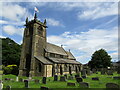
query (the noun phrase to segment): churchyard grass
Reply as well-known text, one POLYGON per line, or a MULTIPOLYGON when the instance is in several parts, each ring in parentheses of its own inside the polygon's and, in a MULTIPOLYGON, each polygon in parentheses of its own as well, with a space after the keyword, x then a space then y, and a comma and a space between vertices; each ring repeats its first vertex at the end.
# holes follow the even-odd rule
MULTIPOLYGON (((61 81, 53 81, 54 80, 54 77, 49 77, 47 78, 47 83, 46 84, 42 84, 42 77, 32 77, 32 79, 39 79, 40 80, 40 83, 37 84, 35 84, 35 82, 34 81, 31 81, 29 82, 29 86, 30 88, 40 88, 40 86, 50 87, 49 88, 79 88, 79 84, 78 83, 76 83, 76 80, 74 79, 74 80, 67 80, 67 82, 61 82, 61 81), (71 82, 76 84, 76 86, 67 86, 67 82, 71 82)), ((83 79, 83 82, 86 82, 89 83, 89 88, 105 88, 105 85, 106 83, 115 83, 120 85, 120 80, 114 80, 112 77, 114 76, 120 76, 120 74, 115 73, 113 75, 101 75, 99 71, 98 74, 92 74, 93 75, 87 76, 87 78, 86 79, 83 79), (92 80, 92 77, 99 77, 99 81, 92 80)), ((12 88, 24 88, 24 82, 16 82, 16 76, 15 75, 12 75, 10 74, 10 75, 3 75, 2 79, 3 79, 4 89, 7 85, 10 85, 12 88), (13 79, 13 81, 6 81, 4 80, 5 78, 10 78, 10 79, 13 79)), ((28 79, 28 77, 19 77, 19 78, 28 79)), ((58 80, 60 80, 60 77, 58 77, 58 80)), ((73 74, 73 77, 75 74, 73 74)))

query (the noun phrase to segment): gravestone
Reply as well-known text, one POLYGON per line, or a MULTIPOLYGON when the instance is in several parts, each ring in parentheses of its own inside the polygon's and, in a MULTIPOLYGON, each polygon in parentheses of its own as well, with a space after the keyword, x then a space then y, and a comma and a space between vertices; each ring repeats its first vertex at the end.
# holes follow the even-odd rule
POLYGON ((93 73, 96 73, 97 71, 94 67, 92 70, 93 73))
POLYGON ((83 82, 83 79, 81 77, 77 77, 76 80, 78 83, 81 82, 83 82))
POLYGON ((80 77, 80 75, 78 74, 74 76, 76 77, 74 78, 80 77))
POLYGON ((87 77, 85 76, 80 76, 85 79, 87 77))
POLYGON ((106 86, 106 88, 120 88, 120 86, 118 84, 112 83, 107 83, 106 86))
POLYGON ((46 84, 46 77, 43 77, 42 82, 44 84, 46 84))
POLYGON ((32 77, 28 77, 29 80, 32 80, 32 77))
POLYGON ((107 75, 113 75, 113 70, 108 70, 107 73, 107 75))
POLYGON ((49 88, 47 87, 41 86, 40 90, 49 90, 49 88))
POLYGON ((7 87, 6 85, 6 90, 11 90, 11 86, 9 84, 7 87))
POLYGON ((120 76, 114 76, 113 79, 116 80, 120 80, 120 76))
POLYGON ((71 83, 69 82, 68 81, 67 86, 75 86, 75 83, 71 83))
POLYGON ((79 86, 83 88, 89 88, 89 84, 85 82, 79 82, 79 86))
POLYGON ((67 80, 67 74, 64 75, 67 80))
POLYGON ((0 81, 0 90, 4 89, 3 88, 3 84, 1 79, 0 81))
POLYGON ((93 77, 92 80, 94 80, 98 81, 100 79, 97 77, 93 77))
POLYGON ((75 78, 72 76, 68 76, 68 80, 73 80, 75 78))
POLYGON ((117 69, 117 74, 120 74, 120 65, 117 69))
POLYGON ((19 82, 23 82, 23 79, 21 78, 19 78, 19 82))
POLYGON ((106 73, 103 69, 101 72, 101 75, 105 75, 106 73))
POLYGON ((17 76, 16 78, 16 82, 18 82, 19 78, 17 76))
POLYGON ((87 76, 88 75, 92 74, 90 73, 90 69, 87 69, 86 72, 87 76))
POLYGON ((54 75, 54 81, 58 81, 58 75, 54 75))
POLYGON ((64 76, 60 76, 60 81, 66 81, 66 80, 64 76))
POLYGON ((39 84, 40 80, 38 79, 36 79, 34 80, 36 84, 39 84))
POLYGON ((25 88, 28 88, 29 87, 28 80, 24 80, 25 88))
POLYGON ((81 72, 81 76, 86 76, 86 70, 84 68, 81 72))

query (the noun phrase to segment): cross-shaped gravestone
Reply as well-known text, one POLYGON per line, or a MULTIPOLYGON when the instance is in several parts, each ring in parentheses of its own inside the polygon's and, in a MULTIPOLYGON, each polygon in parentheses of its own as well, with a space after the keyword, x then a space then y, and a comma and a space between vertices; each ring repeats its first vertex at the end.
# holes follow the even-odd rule
POLYGON ((54 75, 54 81, 58 81, 58 75, 54 75))
POLYGON ((25 88, 28 88, 29 87, 28 80, 24 80, 25 88))
POLYGON ((81 77, 77 77, 76 80, 78 83, 81 82, 83 82, 83 79, 81 77))
POLYGON ((46 77, 43 77, 42 82, 44 84, 46 84, 46 77))

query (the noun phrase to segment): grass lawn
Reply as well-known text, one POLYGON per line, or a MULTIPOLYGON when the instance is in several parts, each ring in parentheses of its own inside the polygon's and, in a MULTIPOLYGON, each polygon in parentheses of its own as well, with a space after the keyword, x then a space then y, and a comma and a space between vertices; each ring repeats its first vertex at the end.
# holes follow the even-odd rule
MULTIPOLYGON (((90 88, 105 88, 105 85, 106 83, 110 83, 111 82, 111 83, 115 83, 120 85, 120 80, 115 80, 112 78, 113 76, 120 76, 120 74, 114 73, 113 75, 101 75, 99 72, 98 74, 92 74, 93 75, 87 76, 87 78, 86 79, 83 79, 83 82, 86 82, 89 83, 90 88), (100 80, 99 81, 93 81, 93 80, 91 80, 92 77, 99 77, 100 80)), ((35 82, 34 81, 31 81, 29 82, 29 86, 30 88, 40 88, 40 86, 45 86, 50 88, 80 88, 78 83, 76 83, 76 80, 74 79, 74 80, 67 80, 67 82, 61 82, 61 81, 53 81, 53 77, 49 77, 47 78, 47 84, 42 84, 42 77, 33 77, 33 79, 39 79, 40 80, 40 83, 39 84, 35 84, 35 82), (67 82, 73 82, 76 83, 76 86, 75 87, 72 87, 72 86, 67 86, 67 82)), ((24 83, 23 82, 17 82, 15 81, 16 80, 16 76, 15 75, 3 75, 2 79, 4 80, 3 82, 4 88, 8 85, 10 85, 11 86, 11 88, 24 88, 24 83), (4 80, 5 78, 11 78, 11 79, 15 79, 13 81, 6 81, 4 80)), ((28 77, 21 77, 25 79, 28 79, 28 77)), ((75 74, 74 74, 75 75, 75 74)), ((59 80, 59 79, 58 80, 59 80)))

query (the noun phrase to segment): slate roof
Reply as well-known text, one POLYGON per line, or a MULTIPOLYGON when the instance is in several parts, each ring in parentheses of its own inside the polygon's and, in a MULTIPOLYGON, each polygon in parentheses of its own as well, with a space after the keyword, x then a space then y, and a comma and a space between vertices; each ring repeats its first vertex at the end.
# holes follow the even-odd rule
POLYGON ((45 58, 41 56, 34 56, 35 58, 44 64, 54 64, 45 58))
POLYGON ((81 64, 81 63, 75 60, 66 59, 60 58, 54 58, 48 57, 52 62, 57 63, 66 64, 64 63, 69 64, 81 64))
POLYGON ((48 52, 58 54, 62 55, 66 55, 67 57, 67 54, 63 48, 53 44, 49 43, 47 43, 45 51, 46 50, 48 52))
POLYGON ((71 52, 66 51, 67 55, 68 55, 68 59, 72 59, 75 60, 75 58, 72 54, 71 52))

